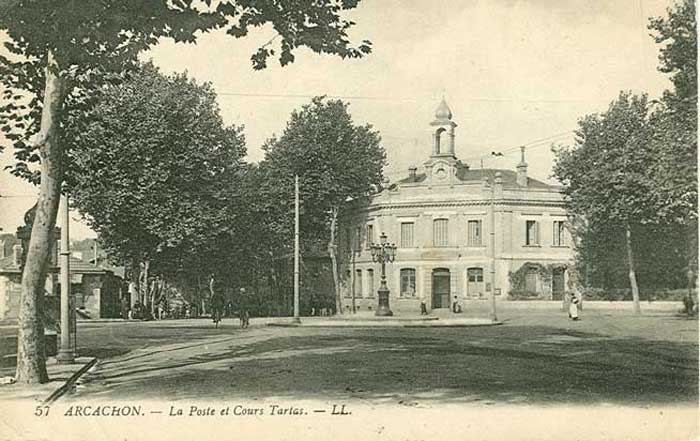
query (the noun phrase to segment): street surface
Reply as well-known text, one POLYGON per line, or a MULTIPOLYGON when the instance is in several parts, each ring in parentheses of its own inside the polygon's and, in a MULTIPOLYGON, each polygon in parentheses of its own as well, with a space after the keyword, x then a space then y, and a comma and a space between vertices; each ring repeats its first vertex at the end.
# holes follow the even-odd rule
POLYGON ((75 392, 62 398, 66 401, 138 399, 188 400, 251 399, 337 399, 379 403, 413 405, 430 402, 488 404, 624 404, 633 406, 691 404, 698 400, 698 322, 666 312, 636 317, 625 311, 584 311, 582 322, 571 322, 559 311, 507 310, 500 313, 504 325, 491 327, 441 328, 282 328, 265 326, 266 319, 253 319, 250 329, 240 330, 237 320, 227 318, 217 330, 208 319, 146 322, 80 324, 79 354, 97 356, 101 360, 97 368, 85 376, 75 392))

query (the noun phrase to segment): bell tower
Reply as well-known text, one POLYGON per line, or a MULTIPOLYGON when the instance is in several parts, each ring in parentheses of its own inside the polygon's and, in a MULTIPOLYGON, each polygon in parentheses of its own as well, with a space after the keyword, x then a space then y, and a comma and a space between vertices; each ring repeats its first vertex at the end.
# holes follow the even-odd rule
POLYGON ((435 112, 435 119, 430 123, 432 136, 432 152, 430 157, 424 164, 429 186, 438 185, 448 185, 452 186, 456 181, 456 174, 459 163, 455 154, 455 129, 457 125, 452 119, 452 113, 444 98, 443 98, 435 112))
POLYGON ((450 156, 455 158, 455 127, 458 125, 452 121, 452 113, 443 97, 435 113, 435 118, 430 124, 433 129, 433 148, 431 156, 435 157, 437 156, 441 157, 450 156))

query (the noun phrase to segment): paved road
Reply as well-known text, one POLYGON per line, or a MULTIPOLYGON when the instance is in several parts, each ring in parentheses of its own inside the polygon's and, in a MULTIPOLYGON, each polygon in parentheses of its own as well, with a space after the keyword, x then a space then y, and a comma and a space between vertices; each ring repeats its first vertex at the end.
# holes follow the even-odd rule
POLYGON ((310 399, 322 398, 395 403, 447 402, 462 403, 623 403, 632 405, 697 403, 698 377, 698 322, 663 314, 638 318, 626 313, 588 311, 581 322, 570 322, 562 314, 545 311, 505 311, 502 316, 506 323, 499 327, 414 329, 408 328, 273 328, 254 323, 250 329, 240 330, 231 319, 217 330, 204 320, 100 324, 84 328, 81 353, 98 355, 102 360, 95 371, 88 375, 69 400, 157 399, 178 400, 249 398, 310 399))

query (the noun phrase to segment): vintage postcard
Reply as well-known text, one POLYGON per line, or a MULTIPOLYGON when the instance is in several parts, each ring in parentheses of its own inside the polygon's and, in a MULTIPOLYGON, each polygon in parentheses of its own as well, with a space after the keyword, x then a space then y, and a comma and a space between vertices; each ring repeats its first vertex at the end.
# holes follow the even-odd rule
POLYGON ((0 2, 0 346, 0 440, 195 440, 218 439, 293 440, 698 440, 698 389, 697 22, 694 0, 364 0, 131 0, 79 1, 13 0, 0 2))

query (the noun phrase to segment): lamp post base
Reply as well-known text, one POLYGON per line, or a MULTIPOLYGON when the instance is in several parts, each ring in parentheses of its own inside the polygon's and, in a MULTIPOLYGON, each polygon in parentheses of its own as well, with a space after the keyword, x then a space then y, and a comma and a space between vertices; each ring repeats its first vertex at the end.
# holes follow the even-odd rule
POLYGON ((389 316, 393 316, 393 312, 391 310, 389 306, 389 291, 386 286, 382 286, 378 291, 378 307, 375 313, 375 316, 383 316, 387 317, 389 316))

